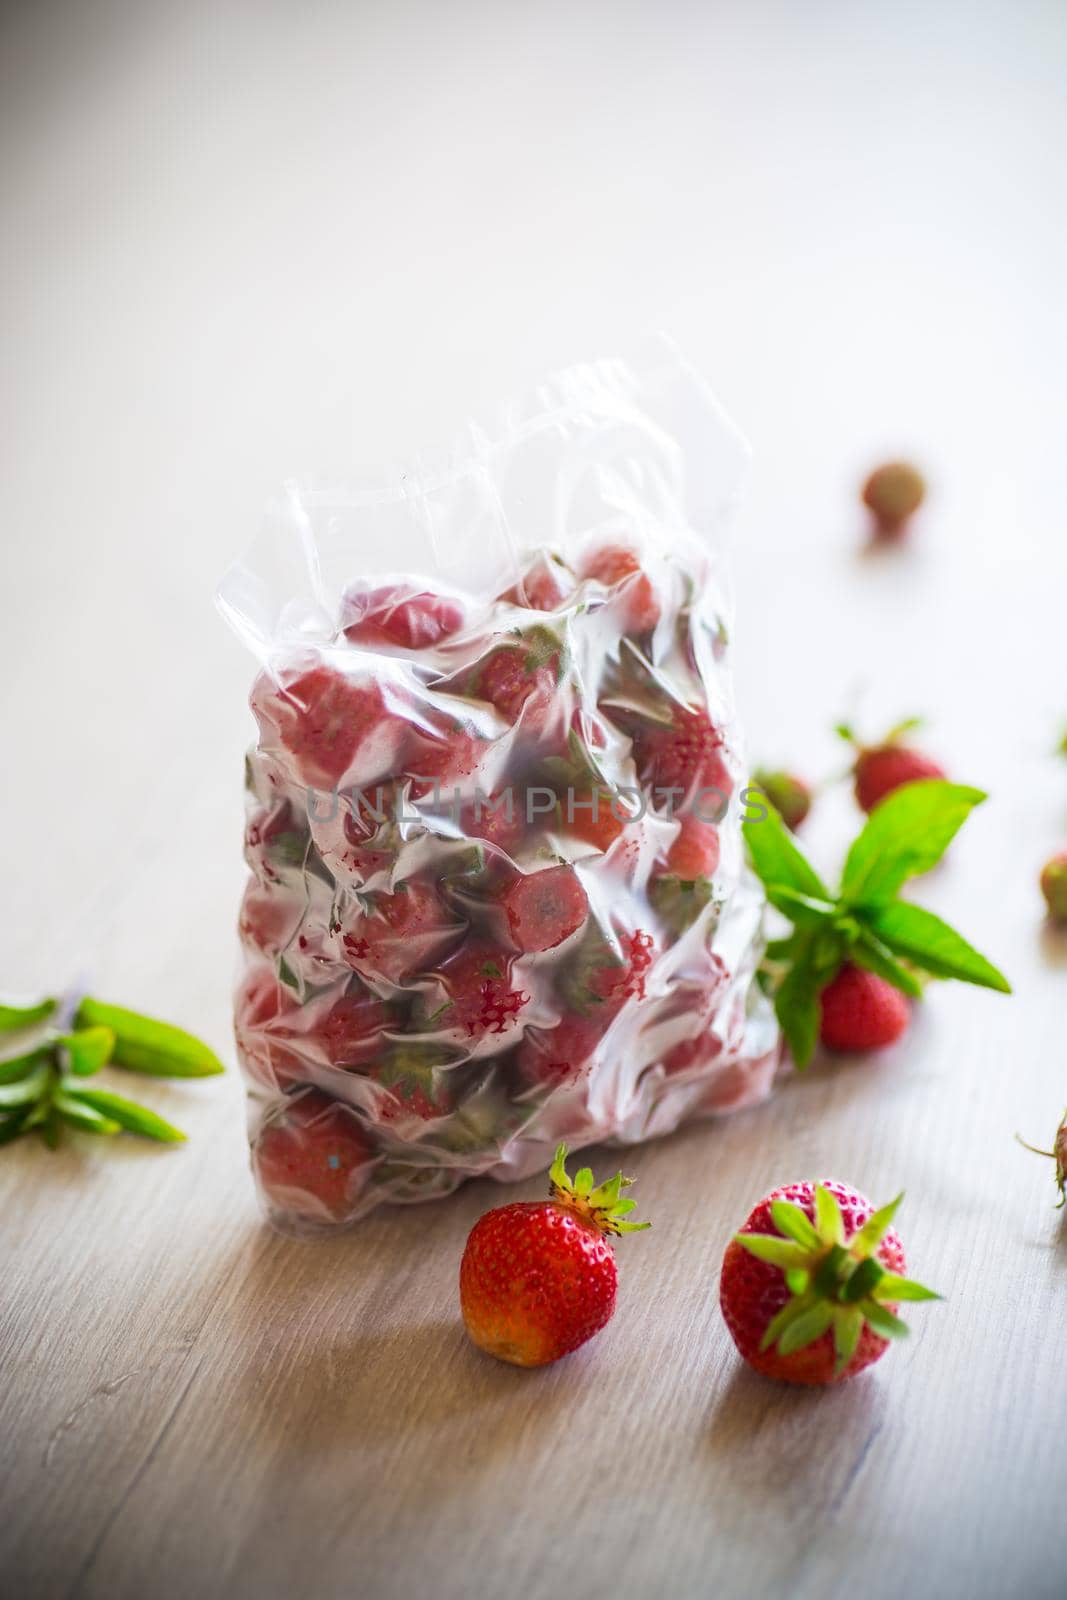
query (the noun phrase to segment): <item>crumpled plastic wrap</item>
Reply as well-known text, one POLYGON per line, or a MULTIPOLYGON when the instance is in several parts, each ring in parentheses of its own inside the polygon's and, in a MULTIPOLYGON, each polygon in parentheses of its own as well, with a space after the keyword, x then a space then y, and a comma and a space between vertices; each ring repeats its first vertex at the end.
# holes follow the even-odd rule
POLYGON ((261 663, 251 699, 260 734, 247 759, 247 883, 239 920, 244 960, 235 1003, 236 1044, 249 1087, 252 1166, 271 1218, 310 1231, 351 1223, 379 1203, 435 1199, 476 1173, 512 1180, 548 1166, 555 1145, 638 1141, 670 1131, 685 1118, 747 1107, 769 1093, 778 1054, 775 1021, 754 977, 762 949, 762 893, 744 866, 740 834, 745 781, 729 676, 724 530, 745 462, 745 446, 699 379, 671 350, 640 368, 609 362, 562 372, 484 430, 471 426, 448 454, 354 487, 294 482, 270 513, 259 542, 219 587, 219 606, 261 663))

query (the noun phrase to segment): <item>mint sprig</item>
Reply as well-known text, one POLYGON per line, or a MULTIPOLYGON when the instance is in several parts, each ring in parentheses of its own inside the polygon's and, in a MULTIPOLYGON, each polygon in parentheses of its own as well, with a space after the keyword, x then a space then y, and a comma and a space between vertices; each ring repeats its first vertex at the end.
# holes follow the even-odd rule
POLYGON ((821 993, 847 961, 871 971, 913 998, 922 994, 922 978, 952 978, 1010 994, 1006 977, 951 927, 929 911, 897 898, 904 882, 936 865, 975 806, 986 799, 984 792, 935 778, 904 785, 887 796, 873 811, 848 852, 837 894, 830 891, 803 855, 777 812, 768 802, 764 819, 746 821, 743 830, 752 864, 764 884, 768 901, 795 926, 791 936, 769 943, 764 968, 764 984, 772 993, 778 1018, 798 1068, 810 1062, 818 1035, 821 993))
POLYGON ((184 1133, 148 1108, 87 1082, 108 1064, 155 1077, 203 1077, 223 1072, 223 1065, 204 1043, 182 1030, 139 1014, 85 997, 75 1003, 48 999, 29 1005, 0 1005, 0 1033, 36 1029, 53 1017, 69 1026, 48 1026, 31 1048, 0 1058, 0 1146, 36 1130, 48 1148, 56 1149, 63 1126, 106 1137, 126 1131, 166 1144, 184 1141, 184 1133))

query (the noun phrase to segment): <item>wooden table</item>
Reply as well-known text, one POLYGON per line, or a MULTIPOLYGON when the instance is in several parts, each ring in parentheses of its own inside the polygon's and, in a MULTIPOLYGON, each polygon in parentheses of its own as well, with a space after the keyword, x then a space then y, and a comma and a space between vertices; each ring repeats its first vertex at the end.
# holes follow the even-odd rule
MULTIPOLYGON (((869 724, 929 710, 931 748, 994 796, 921 891, 1012 975, 1013 1000, 946 987, 932 994, 904 1044, 878 1058, 816 1065, 761 1108, 627 1154, 652 1231, 620 1244, 620 1310, 599 1340, 550 1370, 520 1373, 478 1356, 457 1322, 457 1264, 469 1226, 502 1192, 485 1181, 436 1206, 378 1215, 347 1237, 311 1245, 274 1236, 259 1221, 247 1172, 238 1079, 138 1088, 191 1134, 180 1150, 73 1141, 56 1156, 26 1142, 0 1153, 0 1591, 22 1600, 392 1597, 751 1597, 1064 1595, 1066 1237, 1047 1165, 1017 1148, 1012 1131, 1048 1142, 1067 1095, 1064 1031, 1067 941, 1043 930, 1035 873, 1067 831, 1067 770, 1048 753, 1067 706, 1062 381, 1064 30, 1052 11, 868 8, 657 8, 544 16, 477 7, 324 13, 314 27, 228 5, 171 8, 35 8, 9 26, 4 193, 18 243, 1 308, 11 421, 4 438, 2 985, 27 991, 86 973, 99 993, 194 1026, 227 1055, 248 661, 210 616, 209 590, 283 470, 364 456, 445 435, 456 415, 565 357, 613 349, 626 323, 673 320, 755 441, 758 462, 738 545, 737 684, 754 751, 822 775, 843 764, 826 730, 865 679, 869 724), (805 1175, 838 1175, 880 1200, 905 1187, 901 1224, 914 1271, 948 1298, 915 1310, 913 1338, 862 1379, 823 1395, 763 1383, 739 1365, 717 1309, 717 1270, 728 1234, 767 1187, 805 1175), (918 449, 936 492, 911 551, 864 558, 852 495, 862 467, 887 448, 918 449)), ((858 820, 843 787, 822 797, 808 840, 832 865, 858 820)))

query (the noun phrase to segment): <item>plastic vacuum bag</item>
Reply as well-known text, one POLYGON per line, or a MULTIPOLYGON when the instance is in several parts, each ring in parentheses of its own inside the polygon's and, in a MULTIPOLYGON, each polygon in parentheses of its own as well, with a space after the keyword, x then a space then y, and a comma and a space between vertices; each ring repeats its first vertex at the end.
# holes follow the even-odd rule
POLYGON ((754 976, 761 953, 762 895, 742 862, 743 768, 729 676, 724 533, 747 450, 701 381, 671 349, 638 368, 613 361, 564 371, 485 429, 470 426, 449 453, 360 485, 290 483, 250 554, 222 582, 218 604, 261 663, 251 696, 260 737, 247 758, 247 882, 239 922, 244 957, 234 1012, 239 1056, 249 1085, 252 1165, 272 1219, 305 1230, 348 1224, 380 1203, 431 1200, 478 1173, 513 1180, 547 1166, 557 1143, 634 1142, 672 1130, 682 1119, 745 1107, 768 1094, 778 1057, 775 1023, 754 976))

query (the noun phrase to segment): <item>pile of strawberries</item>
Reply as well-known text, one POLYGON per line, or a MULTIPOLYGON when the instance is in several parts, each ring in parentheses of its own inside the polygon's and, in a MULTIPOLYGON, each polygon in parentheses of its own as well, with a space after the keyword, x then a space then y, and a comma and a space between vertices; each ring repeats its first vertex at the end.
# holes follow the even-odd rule
POLYGON ((761 898, 743 872, 736 788, 739 780, 719 608, 705 554, 693 540, 671 554, 601 538, 569 564, 545 550, 530 556, 518 581, 491 599, 400 581, 355 586, 345 593, 333 641, 276 663, 252 689, 260 740, 248 759, 247 885, 239 924, 246 959, 235 1008, 239 1055, 254 1092, 253 1150, 258 1179, 275 1217, 312 1226, 349 1222, 382 1200, 413 1201, 445 1194, 474 1173, 516 1177, 546 1166, 556 1145, 664 1132, 689 1114, 729 1110, 765 1095, 774 1070, 774 1021, 752 977, 759 957, 761 898))

